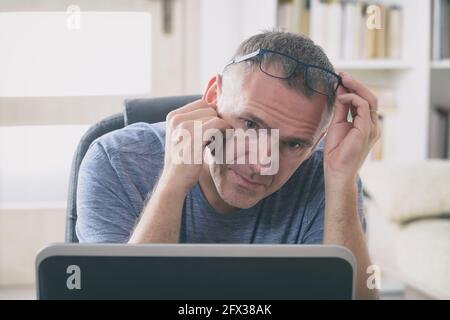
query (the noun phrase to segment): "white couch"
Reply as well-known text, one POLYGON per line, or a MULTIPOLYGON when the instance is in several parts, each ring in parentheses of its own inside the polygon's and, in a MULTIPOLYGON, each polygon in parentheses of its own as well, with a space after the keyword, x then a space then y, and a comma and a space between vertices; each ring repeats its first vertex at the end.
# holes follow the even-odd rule
POLYGON ((365 188, 371 199, 366 201, 366 213, 368 221, 368 240, 373 263, 379 265, 382 271, 403 281, 409 286, 418 290, 431 297, 441 299, 450 299, 450 161, 432 160, 423 162, 407 163, 375 162, 367 162, 360 173, 365 188))

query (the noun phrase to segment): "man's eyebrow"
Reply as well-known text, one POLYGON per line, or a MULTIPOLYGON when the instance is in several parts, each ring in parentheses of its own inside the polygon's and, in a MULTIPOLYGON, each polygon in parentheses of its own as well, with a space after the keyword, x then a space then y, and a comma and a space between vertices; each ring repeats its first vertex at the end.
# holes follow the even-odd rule
MULTIPOLYGON (((273 129, 268 124, 257 116, 249 113, 243 113, 242 116, 243 117, 255 122, 256 123, 261 127, 267 129, 273 129)), ((297 137, 283 137, 282 141, 283 140, 289 142, 293 142, 298 143, 302 145, 307 148, 311 146, 313 144, 311 140, 297 137)))

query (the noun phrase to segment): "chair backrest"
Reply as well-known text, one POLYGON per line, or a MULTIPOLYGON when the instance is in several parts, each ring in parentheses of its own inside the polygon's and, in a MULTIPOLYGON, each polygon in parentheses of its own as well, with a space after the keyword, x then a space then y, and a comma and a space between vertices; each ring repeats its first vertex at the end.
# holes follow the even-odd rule
POLYGON ((77 217, 77 208, 76 204, 78 177, 80 165, 88 149, 92 142, 103 135, 112 131, 120 129, 128 125, 138 122, 157 123, 165 120, 168 113, 171 111, 201 98, 198 94, 197 95, 185 96, 147 99, 134 99, 125 101, 123 113, 119 113, 109 117, 93 125, 84 135, 79 143, 74 155, 69 181, 69 187, 67 203, 66 220, 66 234, 65 238, 66 242, 79 242, 76 235, 75 228, 77 217))

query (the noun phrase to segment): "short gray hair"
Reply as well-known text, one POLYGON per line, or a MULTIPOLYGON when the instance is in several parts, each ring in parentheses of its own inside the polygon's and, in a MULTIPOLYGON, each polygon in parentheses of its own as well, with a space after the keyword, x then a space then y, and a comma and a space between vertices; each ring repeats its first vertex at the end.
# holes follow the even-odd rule
MULTIPOLYGON (((242 42, 233 56, 234 59, 261 49, 272 50, 288 55, 305 63, 321 67, 334 72, 334 68, 322 48, 317 45, 310 39, 302 35, 293 33, 275 30, 270 30, 255 35, 242 42)), ((305 83, 303 72, 297 72, 289 79, 281 80, 286 83, 288 87, 298 91, 308 98, 318 94, 309 88, 305 83)), ((326 116, 322 118, 321 128, 327 125, 330 119, 335 101, 335 96, 331 96, 327 98, 327 109, 326 116)), ((245 71, 250 72, 259 67, 259 57, 233 66, 244 65, 245 71)))

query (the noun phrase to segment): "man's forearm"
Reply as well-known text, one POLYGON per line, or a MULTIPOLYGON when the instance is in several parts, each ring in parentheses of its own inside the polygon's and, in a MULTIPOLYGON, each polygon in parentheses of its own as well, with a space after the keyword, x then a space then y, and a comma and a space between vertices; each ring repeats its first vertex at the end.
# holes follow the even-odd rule
POLYGON ((178 189, 175 185, 171 185, 168 180, 162 177, 153 191, 150 199, 144 208, 139 221, 129 241, 130 244, 147 243, 177 243, 179 239, 182 209, 186 193, 183 189, 178 189))
POLYGON ((358 213, 358 195, 357 178, 344 182, 326 182, 325 191, 325 210, 324 233, 324 244, 342 245, 352 251, 357 261, 357 270, 356 299, 374 299, 378 298, 377 290, 368 288, 366 283, 367 279, 367 267, 371 264, 363 230, 358 213))

